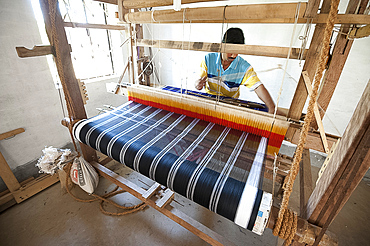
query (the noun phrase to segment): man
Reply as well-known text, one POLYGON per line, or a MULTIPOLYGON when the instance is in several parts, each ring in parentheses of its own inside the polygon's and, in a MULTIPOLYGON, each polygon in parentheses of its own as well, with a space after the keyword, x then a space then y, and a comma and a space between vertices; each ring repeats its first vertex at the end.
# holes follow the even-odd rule
MULTIPOLYGON (((255 92, 260 99, 266 104, 269 113, 274 113, 275 105, 269 93, 258 78, 251 65, 237 54, 225 53, 210 53, 205 56, 205 60, 201 64, 201 74, 200 79, 196 80, 195 87, 198 91, 205 87, 206 92, 210 94, 217 95, 220 91, 220 95, 229 97, 238 98, 240 94, 239 86, 244 85, 255 92)), ((244 35, 242 30, 238 28, 230 28, 225 32, 223 39, 223 43, 244 44, 244 35)))

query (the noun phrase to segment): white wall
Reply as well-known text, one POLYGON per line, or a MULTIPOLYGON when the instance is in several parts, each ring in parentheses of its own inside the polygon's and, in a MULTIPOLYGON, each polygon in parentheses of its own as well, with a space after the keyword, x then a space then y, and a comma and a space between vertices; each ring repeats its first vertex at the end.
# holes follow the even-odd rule
MULTIPOLYGON (((0 1, 0 50, 1 54, 0 61, 0 134, 20 127, 25 128, 25 132, 7 140, 0 141, 0 150, 9 165, 13 169, 34 161, 40 157, 45 146, 62 147, 71 142, 68 129, 61 125, 61 121, 64 116, 62 110, 58 92, 55 88, 46 57, 18 58, 15 47, 20 46, 31 48, 42 43, 30 0, 15 0, 13 1, 0 1)), ((100 107, 104 104, 110 104, 117 106, 123 103, 126 99, 121 96, 106 93, 105 80, 86 84, 90 100, 87 105, 87 112, 90 117, 97 114, 96 107, 100 107)), ((36 172, 22 169, 21 171, 36 172)))
MULTIPOLYGON (((239 27, 244 31, 246 44, 253 45, 283 46, 289 47, 294 26, 293 24, 223 24, 172 24, 146 24, 144 28, 144 39, 155 39, 200 42, 220 42, 224 31, 230 27, 239 27)), ((343 134, 366 84, 370 77, 370 71, 368 67, 370 63, 370 38, 355 40, 355 41, 331 103, 327 111, 327 115, 324 119, 324 127, 326 132, 338 135, 343 134)), ((198 75, 200 63, 206 52, 188 51, 164 49, 153 49, 153 54, 156 54, 155 60, 162 84, 170 84, 194 89, 194 82, 198 75)), ((284 72, 286 59, 242 55, 255 69, 259 77, 269 91, 272 97, 276 103, 284 72)), ((288 65, 282 93, 279 103, 279 107, 289 108, 297 83, 304 64, 304 60, 300 65, 299 61, 290 59, 288 65)), ((247 3, 284 2, 282 1, 266 1, 262 0, 246 1, 231 1, 199 4, 199 6, 212 5, 229 5, 247 3)), ((293 46, 298 48, 302 45, 298 37, 304 35, 305 25, 298 24, 293 39, 293 46)), ((243 87, 241 97, 254 101, 260 101, 254 93, 243 87)), ((341 1, 339 14, 344 12, 349 1, 341 1)), ((314 24, 309 35, 311 40, 314 29, 314 24)), ((186 7, 195 5, 182 5, 186 7)))

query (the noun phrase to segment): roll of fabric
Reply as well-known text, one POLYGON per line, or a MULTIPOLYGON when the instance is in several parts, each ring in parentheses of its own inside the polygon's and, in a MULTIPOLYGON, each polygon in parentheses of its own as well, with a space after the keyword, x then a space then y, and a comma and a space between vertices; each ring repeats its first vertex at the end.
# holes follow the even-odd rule
POLYGON ((125 104, 113 110, 89 119, 78 122, 73 129, 74 136, 80 141, 103 153, 125 165, 203 206, 233 221, 239 225, 260 234, 267 221, 272 195, 261 190, 263 180, 264 160, 267 144, 267 139, 262 137, 183 115, 129 101, 125 104))

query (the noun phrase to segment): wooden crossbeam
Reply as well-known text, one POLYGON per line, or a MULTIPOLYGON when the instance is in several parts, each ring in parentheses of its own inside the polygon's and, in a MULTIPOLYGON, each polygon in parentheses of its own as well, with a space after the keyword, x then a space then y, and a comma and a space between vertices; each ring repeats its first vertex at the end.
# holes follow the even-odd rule
MULTIPOLYGON (((124 0, 123 2, 123 6, 128 9, 144 8, 149 7, 153 7, 166 6, 173 5, 173 0, 124 0)), ((218 1, 223 1, 221 0, 181 0, 181 4, 186 4, 193 3, 204 2, 213 1, 211 2, 218 1)), ((117 0, 96 0, 94 1, 98 1, 117 5, 117 0)))
POLYGON ((97 29, 114 30, 125 30, 126 28, 125 26, 121 25, 114 25, 96 24, 85 23, 69 22, 64 22, 64 26, 66 27, 77 28, 82 28, 97 29))
MULTIPOLYGON (((219 52, 221 51, 227 53, 232 53, 250 55, 263 56, 285 58, 287 57, 289 51, 288 47, 263 46, 257 45, 230 44, 211 43, 203 42, 187 42, 167 40, 155 40, 139 39, 135 41, 137 46, 147 47, 164 48, 170 49, 191 50, 200 51, 219 52)), ((292 48, 290 56, 291 59, 299 59, 300 48, 292 48)), ((305 50, 304 54, 302 59, 305 59, 305 56, 308 50, 305 50)))
POLYGON ((303 18, 307 3, 281 3, 279 4, 263 4, 241 5, 222 6, 212 7, 188 8, 181 11, 169 10, 160 10, 140 12, 131 13, 125 14, 124 20, 130 23, 155 23, 183 21, 192 22, 192 23, 208 21, 216 22, 217 21, 225 21, 225 19, 229 22, 235 20, 239 21, 245 19, 277 19, 294 18, 296 11, 298 5, 299 7, 299 12, 298 17, 303 18))
MULTIPOLYGON (((317 102, 315 102, 314 107, 314 113, 316 121, 318 125, 321 138, 324 149, 327 154, 329 151, 328 143, 326 137, 323 125, 318 107, 317 102)), ((303 71, 302 73, 308 94, 311 95, 312 93, 312 87, 310 79, 308 75, 307 71, 303 71)))
POLYGON ((17 50, 18 57, 23 58, 33 57, 54 54, 54 50, 52 46, 50 45, 37 45, 30 49, 25 47, 16 47, 16 52, 17 50))

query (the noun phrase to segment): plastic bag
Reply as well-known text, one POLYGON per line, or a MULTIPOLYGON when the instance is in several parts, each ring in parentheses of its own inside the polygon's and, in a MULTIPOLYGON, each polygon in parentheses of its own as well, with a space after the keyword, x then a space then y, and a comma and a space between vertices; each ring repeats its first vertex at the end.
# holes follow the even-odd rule
POLYGON ((55 174, 58 169, 63 169, 64 165, 78 155, 77 154, 77 153, 68 149, 60 149, 49 146, 42 150, 43 154, 43 156, 39 158, 38 163, 37 161, 36 167, 38 167, 40 173, 47 173, 52 175, 55 174))
POLYGON ((90 163, 89 163, 81 157, 77 158, 76 157, 72 165, 70 175, 72 182, 78 185, 86 192, 90 194, 92 194, 97 186, 99 181, 99 177, 97 172, 96 171, 91 165, 90 163))

